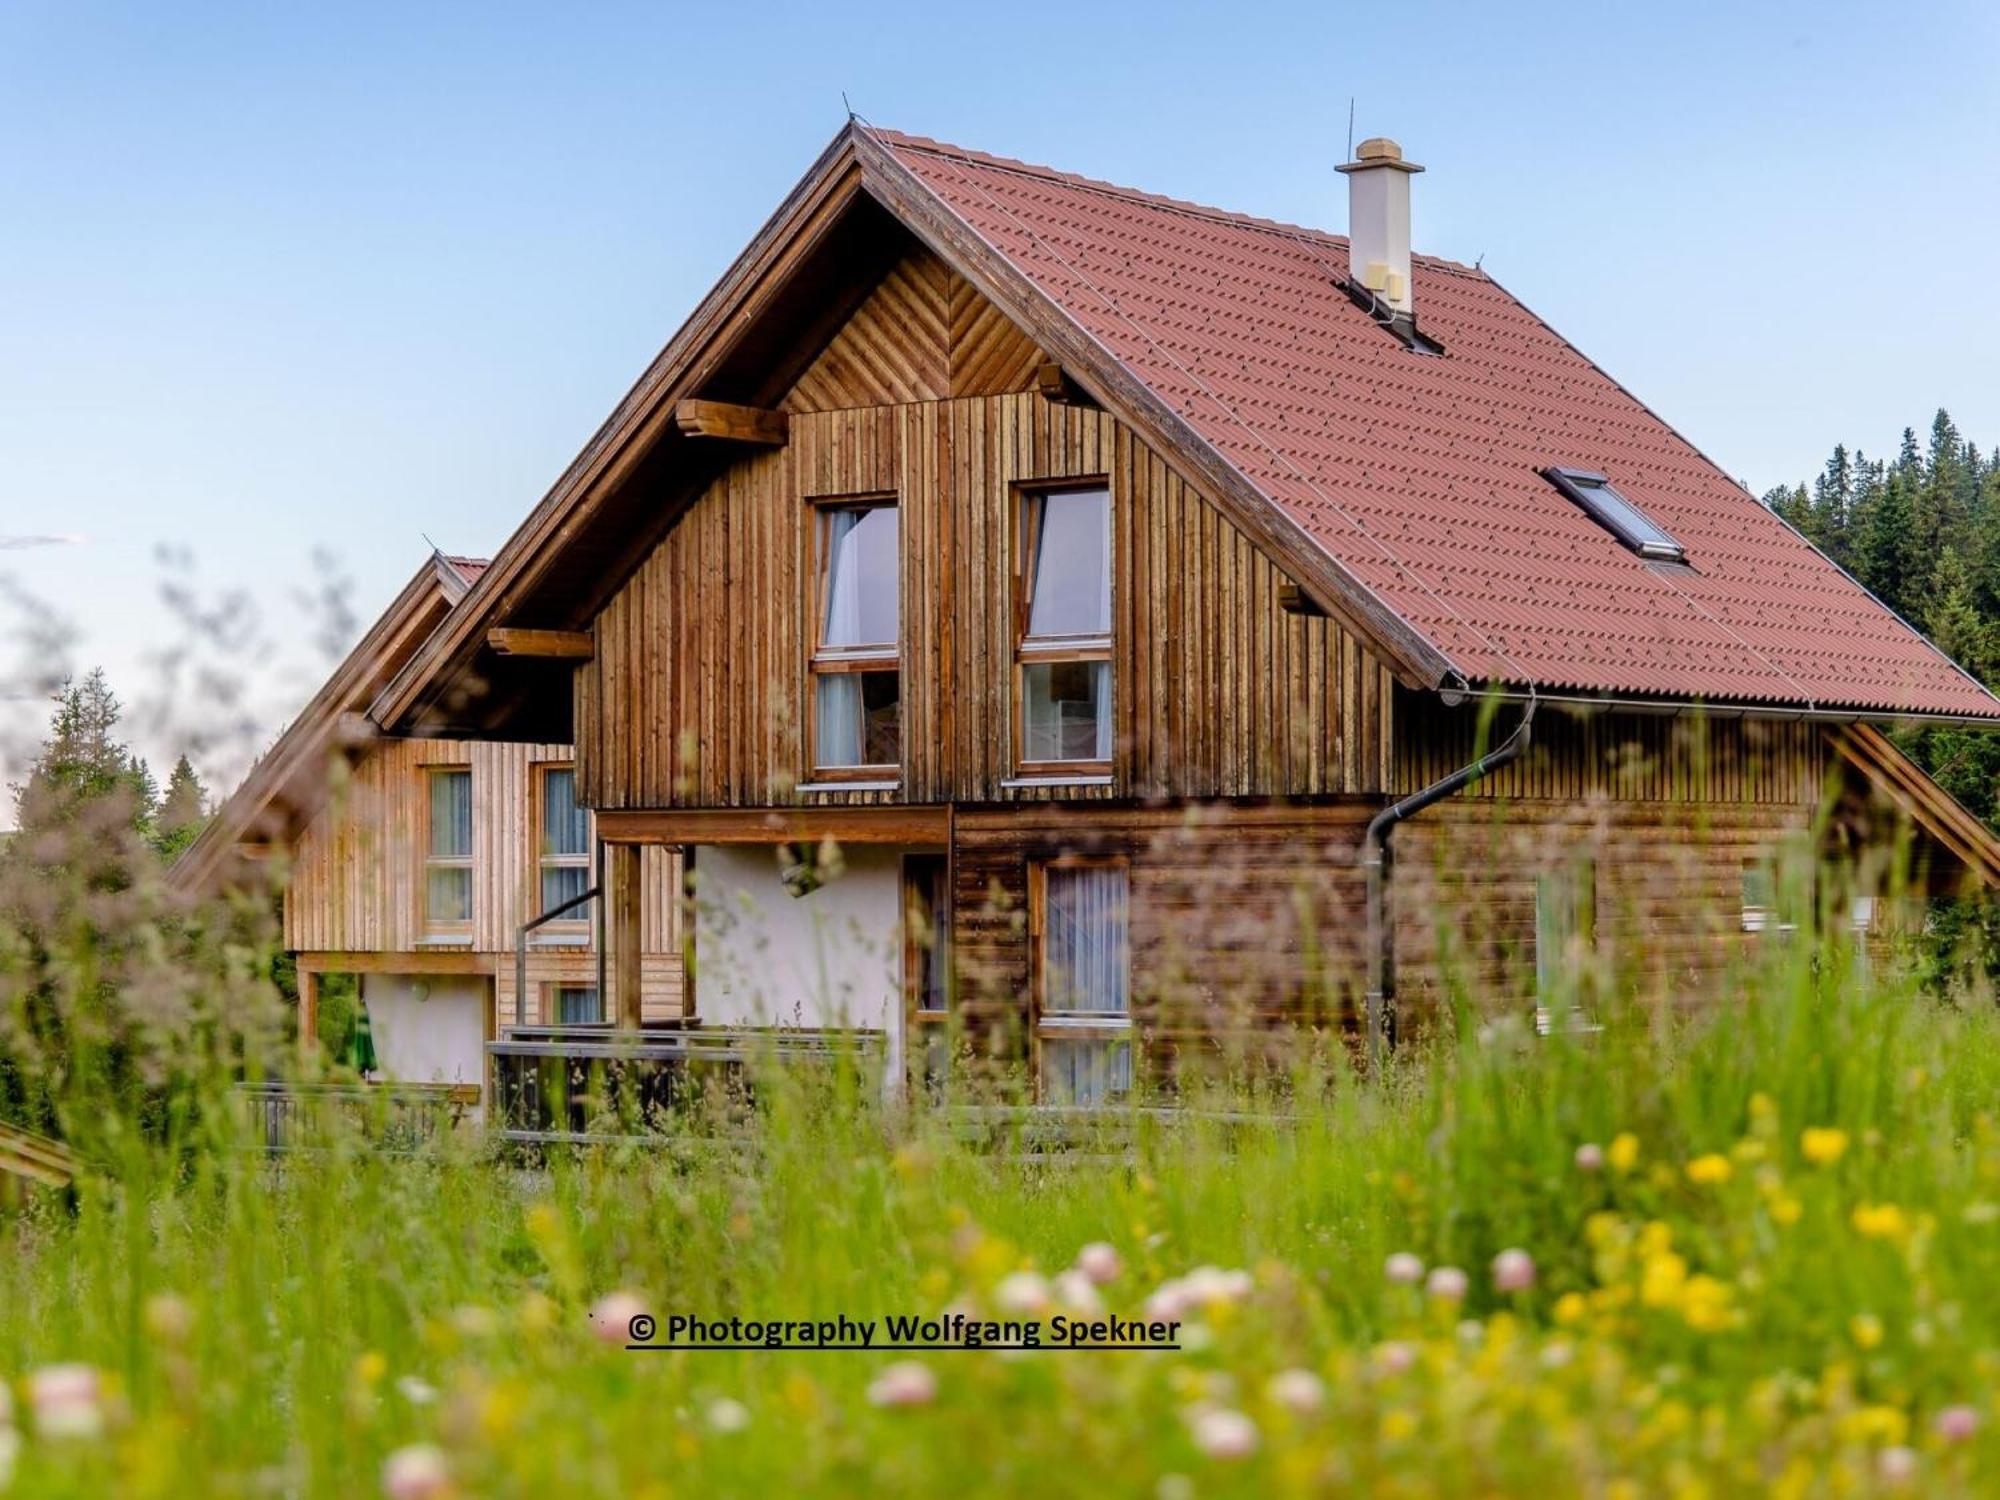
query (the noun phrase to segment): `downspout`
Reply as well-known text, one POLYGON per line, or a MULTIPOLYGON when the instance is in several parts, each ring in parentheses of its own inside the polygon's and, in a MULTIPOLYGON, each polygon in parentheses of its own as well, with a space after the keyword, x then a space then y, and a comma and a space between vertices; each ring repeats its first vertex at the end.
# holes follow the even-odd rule
POLYGON ((1366 826, 1360 858, 1366 877, 1367 988, 1365 994, 1365 1015, 1371 1066, 1379 1073, 1386 1051, 1393 1048, 1396 1038, 1396 1004, 1393 905, 1394 846, 1391 837, 1395 826, 1517 758, 1530 744, 1532 724, 1538 701, 1531 693, 1521 720, 1510 737, 1500 746, 1428 786, 1378 812, 1366 826))

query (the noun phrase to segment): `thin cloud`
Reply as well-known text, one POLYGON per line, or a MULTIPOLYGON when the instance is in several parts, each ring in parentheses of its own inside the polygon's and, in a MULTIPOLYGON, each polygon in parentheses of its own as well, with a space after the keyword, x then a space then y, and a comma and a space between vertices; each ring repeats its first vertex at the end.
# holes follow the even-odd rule
POLYGON ((80 534, 40 534, 10 535, 0 534, 0 551, 12 551, 48 547, 79 546, 87 544, 88 538, 80 534))

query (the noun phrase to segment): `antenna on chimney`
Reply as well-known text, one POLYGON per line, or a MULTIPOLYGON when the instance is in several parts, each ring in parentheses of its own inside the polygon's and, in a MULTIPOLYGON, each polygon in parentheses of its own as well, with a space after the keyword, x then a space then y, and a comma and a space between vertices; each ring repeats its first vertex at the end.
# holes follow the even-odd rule
POLYGON ((1350 95, 1350 104, 1347 137, 1347 148, 1344 160, 1353 160, 1354 125, 1355 111, 1355 97, 1350 95))

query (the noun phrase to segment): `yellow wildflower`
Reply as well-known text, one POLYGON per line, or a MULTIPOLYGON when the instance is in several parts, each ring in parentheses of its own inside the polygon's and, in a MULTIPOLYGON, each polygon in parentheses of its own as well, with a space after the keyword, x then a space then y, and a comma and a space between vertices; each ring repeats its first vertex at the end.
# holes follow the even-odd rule
POLYGON ((1848 1148, 1849 1140, 1845 1132, 1833 1127, 1811 1127, 1803 1131, 1801 1137, 1801 1151, 1807 1161, 1817 1166, 1827 1166, 1836 1163, 1848 1148))
POLYGON ((1618 1172, 1629 1172, 1637 1163, 1640 1153, 1640 1146, 1637 1137, 1629 1132, 1622 1132, 1613 1139, 1606 1153, 1607 1162, 1618 1172))
POLYGON ((1730 1301, 1731 1289, 1724 1283, 1706 1274, 1698 1274, 1688 1280, 1681 1294, 1681 1316, 1689 1327, 1699 1332, 1718 1332, 1732 1325, 1733 1319, 1730 1301))
POLYGON ((1899 1238, 1907 1232, 1907 1223, 1901 1210, 1894 1204, 1864 1204, 1856 1205, 1849 1220, 1857 1233, 1870 1238, 1899 1238))
POLYGON ((1571 1291, 1558 1298, 1553 1308, 1553 1317, 1559 1325, 1568 1326, 1578 1323, 1588 1314, 1588 1300, 1580 1293, 1571 1291))
POLYGON ((358 1358, 355 1368, 355 1377, 360 1383, 371 1384, 381 1380, 387 1372, 388 1364, 386 1356, 378 1350, 369 1350, 358 1358))
POLYGON ((1883 1405, 1869 1405, 1847 1412, 1840 1418, 1838 1426, 1841 1435, 1846 1441, 1887 1445, 1900 1444, 1908 1434, 1908 1419, 1905 1413, 1894 1407, 1883 1405))
POLYGON ((1769 1212, 1773 1221, 1781 1226, 1789 1226, 1797 1222, 1802 1212, 1802 1204, 1796 1197, 1781 1193, 1771 1198, 1769 1205, 1769 1212))
POLYGON ((1733 1170, 1727 1157, 1716 1153, 1708 1153, 1689 1162, 1685 1169, 1689 1181, 1700 1186, 1720 1185, 1729 1181, 1733 1170))
POLYGON ((1661 1308, 1672 1307, 1679 1301, 1686 1281, 1687 1265, 1683 1258, 1669 1250, 1648 1257, 1642 1272, 1640 1294, 1641 1301, 1648 1307, 1661 1308))
POLYGON ((1392 1408, 1383 1414, 1380 1425, 1381 1436, 1384 1441, 1394 1442, 1406 1439, 1415 1432, 1417 1425, 1415 1417, 1404 1408, 1392 1408))
POLYGON ((1853 1342, 1862 1350, 1873 1350, 1881 1344, 1884 1333, 1883 1326, 1879 1318, 1868 1314, 1857 1314, 1850 1319, 1849 1330, 1853 1342))

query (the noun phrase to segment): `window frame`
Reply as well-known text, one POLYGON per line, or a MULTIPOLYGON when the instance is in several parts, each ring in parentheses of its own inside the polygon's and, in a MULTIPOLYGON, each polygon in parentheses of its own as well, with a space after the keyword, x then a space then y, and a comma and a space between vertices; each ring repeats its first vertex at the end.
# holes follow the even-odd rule
POLYGON ((952 858, 947 849, 914 849, 904 851, 899 862, 899 887, 901 898, 906 1071, 912 1084, 934 1093, 946 1084, 954 1038, 956 985, 953 964, 952 858), (928 1005, 932 990, 928 982, 942 965, 943 1007, 928 1005), (928 948, 917 939, 914 918, 922 914, 934 938, 928 948))
POLYGON ((1024 778, 1080 780, 1111 775, 1117 751, 1117 674, 1114 650, 1117 615, 1117 534, 1114 509, 1117 500, 1109 476, 1086 475, 1021 482, 1014 485, 1011 526, 1014 651, 1011 690, 1015 774, 1024 778), (1072 493, 1103 493, 1107 519, 1105 561, 1109 620, 1103 633, 1034 636, 1030 634, 1035 588, 1034 565, 1043 515, 1050 496, 1072 493), (1073 759, 1032 759, 1027 754, 1026 678, 1030 666, 1102 662, 1106 669, 1105 715, 1110 721, 1110 756, 1073 759))
POLYGON ((1787 920, 1787 908, 1793 904, 1787 901, 1779 872, 1767 857, 1745 856, 1740 870, 1741 930, 1747 934, 1771 934, 1782 937, 1798 930, 1795 910, 1787 920), (1762 903, 1752 902, 1753 881, 1761 885, 1768 900, 1762 903))
POLYGON ((1553 466, 1543 470, 1544 475, 1568 498, 1627 548, 1648 561, 1686 564, 1686 548, 1648 513, 1600 472, 1553 466), (1631 533, 1622 517, 1594 497, 1594 492, 1602 490, 1654 532, 1660 540, 1642 538, 1631 533))
MULTIPOLYGON (((1029 862, 1030 1031, 1031 1051, 1030 1064, 1034 1096, 1047 1104, 1044 1047, 1049 1042, 1100 1042, 1125 1045, 1128 1056, 1126 1096, 1137 1086, 1137 1045, 1139 1034, 1132 1009, 1132 899, 1131 860, 1125 855, 1081 855, 1064 853, 1029 862), (1052 870, 1115 869, 1124 876, 1124 969, 1125 1009, 1121 1012, 1086 1012, 1050 1009, 1047 1004, 1048 970, 1048 875, 1052 870)), ((1125 1095, 1115 1095, 1088 1108, 1113 1105, 1125 1095)))
POLYGON ((804 757, 810 782, 874 782, 902 778, 904 760, 902 654, 903 616, 903 558, 900 495, 894 490, 853 494, 808 497, 809 522, 806 532, 810 648, 807 663, 807 685, 804 697, 804 757), (836 512, 886 509, 897 511, 897 633, 894 642, 851 646, 828 646, 824 639, 832 557, 829 539, 830 516, 836 512), (822 764, 819 759, 819 682, 824 675, 894 671, 897 677, 898 753, 897 761, 848 765, 822 764))
MULTIPOLYGON (((547 910, 543 885, 546 871, 552 868, 583 869, 586 892, 595 884, 595 841, 594 815, 587 809, 582 809, 586 822, 585 847, 581 854, 551 854, 546 847, 547 778, 550 773, 565 772, 571 774, 573 803, 576 767, 573 761, 545 761, 531 764, 529 824, 534 873, 532 917, 547 910)), ((589 944, 591 931, 590 910, 586 906, 576 915, 557 919, 539 928, 534 937, 542 943, 589 944)))
POLYGON ((423 771, 423 826, 421 895, 422 928, 426 941, 471 944, 476 917, 477 891, 474 875, 478 814, 473 768, 467 763, 424 766, 423 771), (464 855, 439 855, 434 848, 436 783, 445 776, 464 776, 466 783, 469 815, 467 849, 464 855), (464 870, 466 874, 466 915, 462 918, 439 918, 432 912, 430 900, 430 877, 433 870, 464 870))
POLYGON ((601 992, 593 980, 554 979, 543 982, 541 989, 543 1024, 547 1026, 576 1027, 580 1026, 609 1027, 611 1022, 606 1013, 601 992), (597 1019, 593 1021, 563 1021, 560 1016, 562 995, 565 990, 591 992, 597 996, 597 1019))

